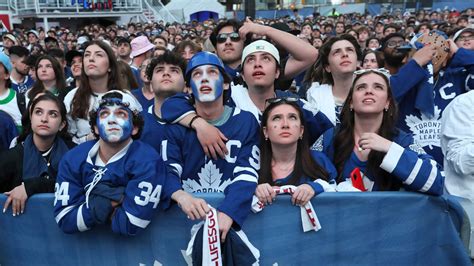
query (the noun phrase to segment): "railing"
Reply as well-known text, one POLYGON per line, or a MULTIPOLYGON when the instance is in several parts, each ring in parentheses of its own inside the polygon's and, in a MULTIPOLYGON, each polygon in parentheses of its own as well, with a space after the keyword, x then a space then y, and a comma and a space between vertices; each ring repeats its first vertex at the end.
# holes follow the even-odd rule
MULTIPOLYGON (((335 265, 472 265, 466 249, 468 243, 461 240, 469 240, 469 221, 459 203, 451 197, 432 197, 421 194, 405 192, 335 193, 326 192, 314 198, 312 204, 322 226, 322 230, 303 233, 302 229, 300 207, 291 205, 290 197, 286 195, 278 196, 275 202, 257 214, 250 214, 242 228, 251 242, 260 252, 260 265, 335 265)), ((63 233, 58 227, 53 216, 53 194, 34 195, 28 200, 24 214, 13 217, 10 208, 4 213, 0 213, 0 265, 179 265, 187 265, 182 255, 190 238, 190 228, 199 221, 190 221, 176 205, 165 211, 158 211, 146 229, 133 237, 125 237, 113 234, 108 226, 98 226, 88 231, 71 235, 63 233)), ((210 194, 200 194, 212 206, 218 207, 224 195, 210 194)), ((0 207, 4 204, 6 197, 0 194, 0 207)))
POLYGON ((98 5, 89 5, 86 0, 13 0, 9 0, 9 5, 14 14, 19 16, 34 15, 47 15, 45 14, 67 15, 72 13, 77 14, 81 13, 104 12, 110 12, 110 11, 122 13, 129 12, 142 12, 142 4, 141 0, 127 0, 109 1, 112 5, 110 7, 108 1, 104 1, 98 5), (83 1, 86 1, 85 5, 83 1))
POLYGON ((143 0, 144 6, 146 8, 151 12, 153 13, 156 21, 160 20, 169 21, 178 21, 178 19, 170 13, 160 0, 143 0), (165 16, 162 15, 161 12, 165 12, 165 16))

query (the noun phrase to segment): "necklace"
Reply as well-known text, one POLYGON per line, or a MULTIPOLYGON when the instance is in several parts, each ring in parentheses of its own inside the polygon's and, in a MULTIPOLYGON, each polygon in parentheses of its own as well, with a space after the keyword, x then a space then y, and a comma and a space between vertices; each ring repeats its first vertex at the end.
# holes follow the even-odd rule
POLYGON ((50 167, 51 153, 51 152, 53 148, 54 144, 53 144, 48 150, 42 153, 43 158, 45 161, 47 165, 47 167, 50 167))

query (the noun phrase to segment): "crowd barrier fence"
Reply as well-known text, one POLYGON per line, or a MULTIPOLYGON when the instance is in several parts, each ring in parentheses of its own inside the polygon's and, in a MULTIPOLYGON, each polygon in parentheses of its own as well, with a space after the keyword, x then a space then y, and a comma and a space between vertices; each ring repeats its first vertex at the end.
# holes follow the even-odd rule
MULTIPOLYGON (((261 252, 260 265, 472 265, 467 250, 470 228, 469 220, 460 204, 452 197, 434 197, 408 192, 373 192, 369 193, 324 193, 311 200, 322 227, 320 231, 303 233, 299 207, 291 205, 290 196, 286 195, 278 196, 275 202, 257 214, 250 214, 243 228, 250 241, 261 252)), ((28 199, 25 214, 13 217, 10 209, 0 215, 0 266, 20 265, 186 265, 182 253, 190 239, 190 229, 197 221, 188 220, 176 204, 166 211, 158 211, 147 228, 136 236, 129 237, 113 234, 107 226, 100 226, 86 232, 69 235, 60 230, 53 217, 53 194, 39 194, 28 199)), ((223 196, 218 194, 199 194, 210 204, 217 207, 223 196)), ((7 197, 0 195, 0 205, 4 204, 7 197)))

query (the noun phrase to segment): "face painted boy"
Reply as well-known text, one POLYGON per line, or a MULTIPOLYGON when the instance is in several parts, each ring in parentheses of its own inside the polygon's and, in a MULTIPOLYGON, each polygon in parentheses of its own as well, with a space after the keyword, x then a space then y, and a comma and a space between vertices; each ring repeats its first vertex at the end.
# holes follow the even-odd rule
POLYGON ((202 52, 195 55, 188 64, 185 77, 187 84, 191 87, 195 104, 196 114, 189 124, 191 128, 198 118, 214 126, 227 136, 228 140, 225 144, 230 153, 225 158, 213 159, 205 155, 204 151, 197 138, 197 134, 194 130, 178 125, 166 125, 166 138, 167 142, 163 151, 163 155, 170 174, 168 184, 174 188, 171 198, 176 201, 190 219, 202 219, 210 209, 204 200, 192 197, 191 193, 202 192, 216 192, 225 194, 225 199, 217 206, 219 227, 222 241, 232 225, 239 229, 250 212, 250 207, 253 191, 256 186, 259 163, 258 134, 258 124, 251 113, 243 111, 237 108, 224 105, 224 92, 230 82, 226 74, 221 60, 215 54, 202 52))
POLYGON ((60 164, 55 189, 55 212, 56 220, 61 229, 67 233, 72 233, 88 230, 98 224, 110 223, 113 232, 128 235, 134 235, 149 224, 154 211, 160 202, 162 186, 166 176, 165 168, 157 152, 148 145, 136 140, 140 134, 144 123, 140 113, 141 107, 136 99, 131 94, 121 91, 113 90, 106 93, 96 107, 90 114, 90 120, 91 126, 98 139, 81 144, 66 154, 60 164))

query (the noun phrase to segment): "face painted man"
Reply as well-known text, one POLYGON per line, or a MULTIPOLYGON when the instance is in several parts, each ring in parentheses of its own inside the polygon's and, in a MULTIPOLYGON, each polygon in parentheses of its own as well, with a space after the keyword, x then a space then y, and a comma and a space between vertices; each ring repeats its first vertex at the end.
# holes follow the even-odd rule
POLYGON ((136 128, 133 127, 132 119, 133 115, 129 108, 123 104, 120 100, 116 99, 105 100, 105 104, 98 110, 98 114, 96 122, 98 131, 100 136, 100 139, 106 142, 111 144, 120 143, 124 141, 129 139, 133 131, 137 132, 136 128))
POLYGON ((218 211, 218 222, 222 240, 224 240, 232 225, 241 227, 251 209, 241 206, 249 206, 256 186, 257 172, 259 167, 258 132, 258 124, 251 114, 237 108, 224 105, 224 91, 228 87, 230 79, 225 72, 223 63, 216 55, 206 52, 200 52, 193 56, 187 66, 185 77, 186 82, 191 88, 195 103, 196 113, 188 125, 191 129, 186 128, 180 125, 166 125, 166 142, 162 155, 169 170, 170 175, 168 184, 174 188, 171 198, 176 201, 191 220, 204 218, 209 210, 207 203, 201 199, 193 197, 191 193, 202 192, 212 192, 225 193, 225 200, 219 205, 215 206, 218 211), (226 144, 229 154, 226 158, 213 159, 207 156, 198 140, 197 133, 193 130, 197 124, 205 122, 213 125, 225 135, 228 140, 226 144), (208 176, 202 171, 210 171, 208 176), (206 182, 206 178, 214 182, 206 182))
POLYGON ((67 233, 82 232, 90 229, 98 224, 109 224, 114 232, 126 235, 135 235, 149 224, 154 213, 162 198, 162 187, 165 181, 166 170, 160 156, 152 147, 137 140, 143 127, 143 120, 141 116, 141 107, 138 102, 131 94, 116 90, 112 90, 103 95, 102 99, 90 114, 90 122, 94 133, 99 136, 99 140, 94 140, 83 143, 72 150, 64 156, 59 167, 55 188, 55 199, 54 203, 56 220, 60 228, 67 233))

